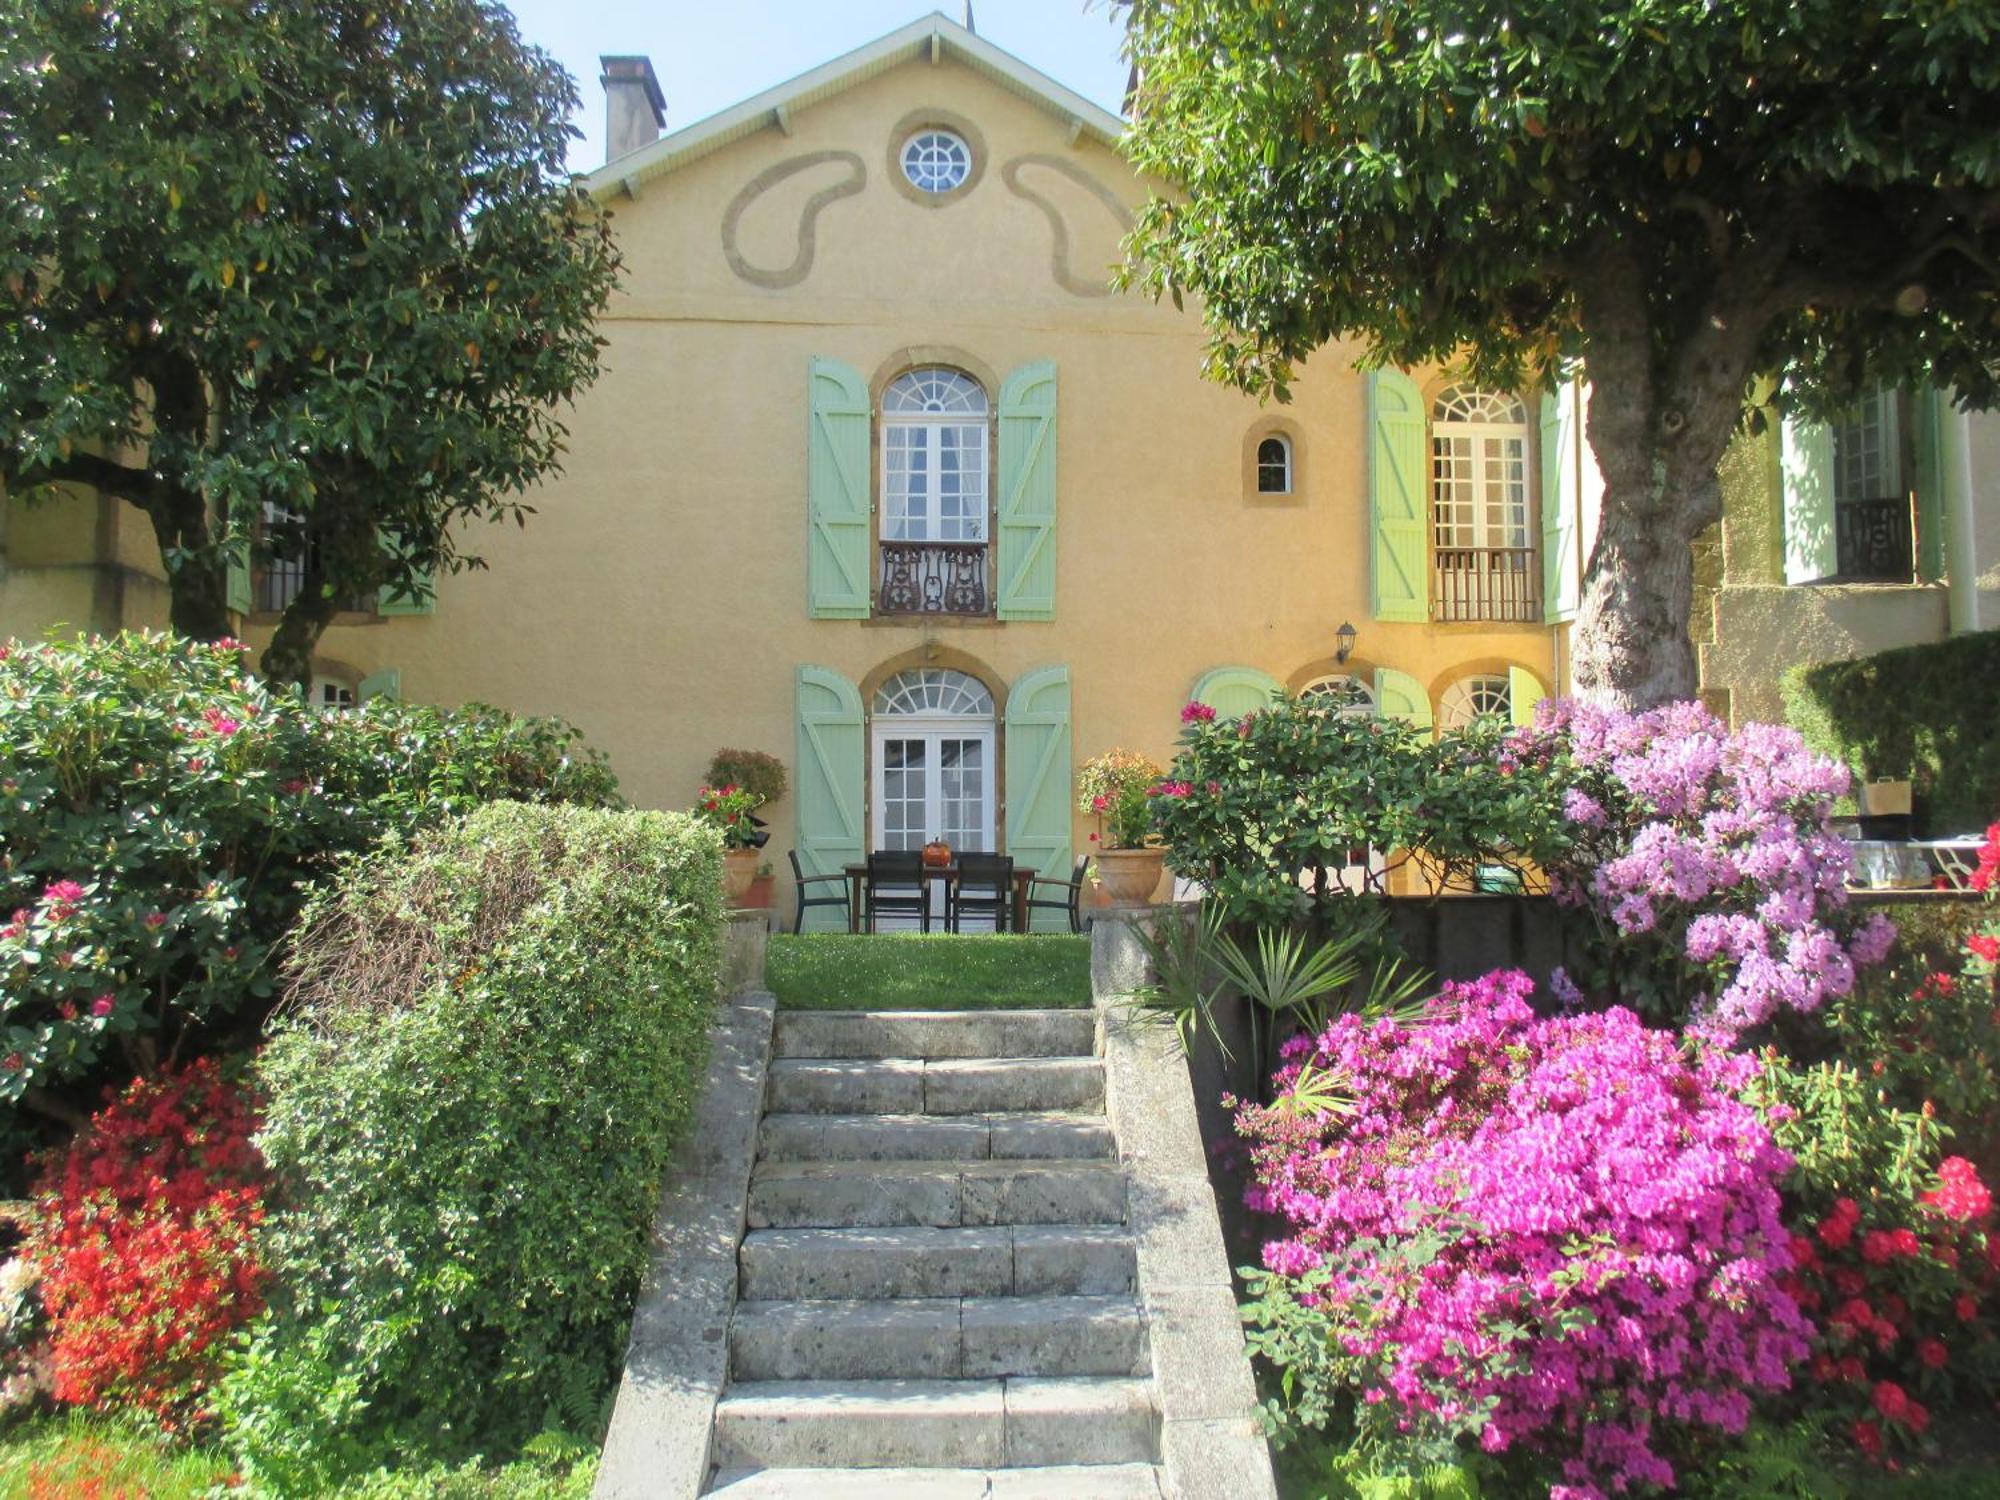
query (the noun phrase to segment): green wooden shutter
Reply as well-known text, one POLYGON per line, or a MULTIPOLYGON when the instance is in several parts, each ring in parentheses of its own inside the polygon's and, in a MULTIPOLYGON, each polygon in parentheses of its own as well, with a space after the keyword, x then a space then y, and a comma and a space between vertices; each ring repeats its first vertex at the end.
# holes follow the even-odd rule
MULTIPOLYGON (((435 602, 433 572, 429 569, 420 569, 417 574, 419 583, 415 593, 401 592, 386 584, 378 590, 376 609, 381 616, 427 615, 433 613, 435 602)), ((385 530, 379 530, 378 541, 384 552, 395 555, 404 551, 401 540, 385 530)))
POLYGON ((1433 722, 1431 703, 1427 692, 1417 679, 1394 669, 1378 668, 1375 675, 1375 691, 1378 711, 1382 716, 1403 718, 1419 728, 1430 728, 1433 722))
POLYGON ((1002 620, 1053 620, 1055 616, 1056 562, 1056 448, 1057 380, 1054 362, 1040 361, 1021 366, 1007 376, 1000 391, 998 425, 997 615, 1002 620))
POLYGON ((1832 576, 1837 569, 1833 501, 1833 433, 1829 425, 1800 418, 1786 418, 1781 425, 1780 445, 1785 573, 1787 584, 1807 583, 1832 576))
POLYGON ((1510 699, 1510 719, 1515 726, 1529 726, 1533 724, 1535 706, 1547 695, 1542 684, 1533 673, 1519 666, 1510 666, 1509 671, 1510 699))
POLYGON ((1282 685, 1269 675, 1255 668, 1225 665, 1208 671, 1195 683, 1190 699, 1214 709, 1220 718, 1236 719, 1266 707, 1283 692, 1282 685))
POLYGON ((1417 384, 1402 372, 1387 368, 1373 371, 1369 378, 1373 613, 1378 620, 1423 622, 1428 619, 1428 550, 1426 544, 1426 504, 1425 419, 1417 384))
MULTIPOLYGON (((1073 785, 1070 671, 1064 664, 1037 668, 1024 674, 1011 688, 1006 711, 1006 830, 1008 851, 1015 861, 1053 879, 1068 880, 1072 865, 1073 785)), ((1035 912, 1045 928, 1067 930, 1067 919, 1057 912, 1035 912)))
POLYGON ((808 614, 815 618, 866 618, 870 611, 870 403, 865 383, 851 367, 829 357, 813 356, 809 371, 808 495, 809 499, 808 614))
MULTIPOLYGON (((796 740, 794 801, 797 849, 806 874, 839 874, 847 864, 860 862, 865 852, 864 806, 865 796, 864 728, 860 697, 854 685, 833 670, 804 664, 797 669, 795 685, 796 740)), ((842 925, 834 908, 812 908, 808 913, 811 927, 831 929, 842 925)))
POLYGON ((1556 623, 1572 619, 1580 604, 1581 584, 1577 537, 1581 505, 1581 479, 1578 460, 1579 392, 1576 382, 1566 382, 1558 392, 1541 397, 1540 427, 1543 612, 1545 622, 1556 623))
POLYGON ((252 602, 251 577, 247 559, 232 549, 226 558, 225 603, 228 610, 246 617, 251 612, 252 602))
POLYGON ((357 704, 365 704, 375 698, 397 701, 401 699, 400 669, 395 668, 384 668, 363 678, 357 686, 356 698, 357 704))
POLYGON ((1911 402, 1914 433, 1916 516, 1916 558, 1918 577, 1927 582, 1936 582, 1944 577, 1945 478, 1942 457, 1942 427, 1949 399, 1934 387, 1924 386, 1913 392, 1911 402))

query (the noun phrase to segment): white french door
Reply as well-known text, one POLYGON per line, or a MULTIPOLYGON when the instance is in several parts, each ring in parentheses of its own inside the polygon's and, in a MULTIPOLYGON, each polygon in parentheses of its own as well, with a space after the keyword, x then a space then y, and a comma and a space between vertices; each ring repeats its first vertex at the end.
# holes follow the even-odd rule
MULTIPOLYGON (((876 721, 873 738, 872 847, 881 850, 917 850, 940 838, 955 851, 992 851, 995 846, 994 734, 990 725, 972 726, 961 720, 927 725, 906 715, 876 721)), ((933 887, 934 915, 943 915, 942 885, 933 887)))

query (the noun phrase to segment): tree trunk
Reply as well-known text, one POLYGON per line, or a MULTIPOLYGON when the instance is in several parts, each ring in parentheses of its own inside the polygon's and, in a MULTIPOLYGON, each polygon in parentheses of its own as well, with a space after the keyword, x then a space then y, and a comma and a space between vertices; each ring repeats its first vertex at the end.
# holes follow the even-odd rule
POLYGON ((194 641, 209 642, 224 639, 232 634, 227 607, 227 566, 225 558, 213 548, 205 498, 199 494, 164 485, 145 504, 163 560, 167 562, 170 629, 194 641))
POLYGON ((1719 487, 1712 476, 1675 492, 1663 484, 1635 496, 1607 484, 1598 534, 1572 635, 1571 677, 1574 695, 1589 702, 1636 711, 1696 696, 1699 675, 1689 629, 1692 604, 1692 541, 1719 509, 1719 487))
POLYGON ((271 686, 307 686, 312 678, 312 656, 325 629, 337 611, 337 601, 323 586, 316 569, 309 571, 298 597, 288 605, 274 634, 260 659, 260 673, 271 686))

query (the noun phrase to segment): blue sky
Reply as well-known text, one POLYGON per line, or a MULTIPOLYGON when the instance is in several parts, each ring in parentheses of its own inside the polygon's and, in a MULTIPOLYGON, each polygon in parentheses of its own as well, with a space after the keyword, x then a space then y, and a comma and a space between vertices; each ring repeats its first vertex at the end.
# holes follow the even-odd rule
MULTIPOLYGON (((606 52, 650 55, 667 99, 669 130, 687 125, 938 9, 959 20, 963 5, 919 0, 575 0, 508 0, 526 39, 554 55, 577 79, 584 103, 576 123, 586 133, 571 154, 571 167, 584 171, 602 163, 604 111, 597 58, 606 52)), ((1105 0, 973 0, 978 34, 1115 113, 1119 108, 1127 70, 1120 56, 1121 21, 1105 0)))

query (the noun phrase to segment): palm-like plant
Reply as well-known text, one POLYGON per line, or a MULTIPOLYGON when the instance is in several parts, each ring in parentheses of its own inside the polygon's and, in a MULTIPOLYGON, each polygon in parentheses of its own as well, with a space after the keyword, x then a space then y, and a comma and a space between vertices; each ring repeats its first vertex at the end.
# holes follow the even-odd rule
MULTIPOLYGON (((1320 943, 1295 928, 1258 928, 1252 949, 1230 932, 1221 906, 1205 902, 1192 921, 1170 919, 1135 931, 1157 979, 1132 995, 1128 1004, 1141 1018, 1172 1026, 1184 1051, 1197 1033, 1206 1033, 1226 1061, 1235 1058, 1216 1020, 1218 1007, 1232 991, 1247 1005, 1251 1060, 1262 1080, 1278 1044, 1295 1031, 1319 1032, 1336 1013, 1412 1017, 1427 994, 1430 976, 1389 958, 1368 966, 1367 953, 1378 945, 1386 917, 1378 911, 1320 943)), ((1307 1070, 1292 1092, 1300 1107, 1334 1107, 1311 1102, 1335 1097, 1336 1083, 1307 1070)))

